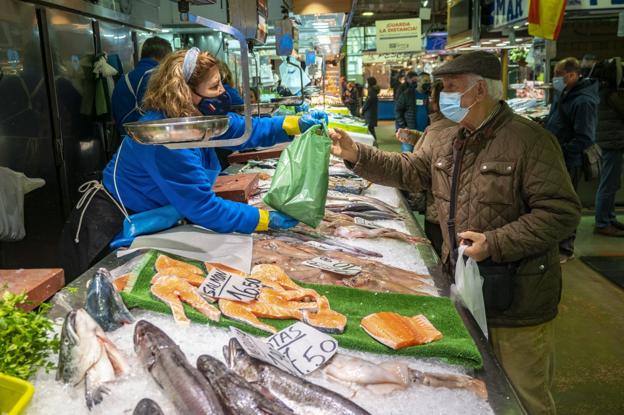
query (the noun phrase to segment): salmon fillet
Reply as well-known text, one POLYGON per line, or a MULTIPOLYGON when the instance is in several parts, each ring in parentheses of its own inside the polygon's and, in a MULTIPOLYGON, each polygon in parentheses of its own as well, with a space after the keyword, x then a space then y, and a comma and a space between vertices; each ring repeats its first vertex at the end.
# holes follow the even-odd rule
POLYGON ((361 327, 373 338, 383 344, 395 350, 411 346, 425 344, 443 338, 442 334, 434 327, 424 315, 418 315, 411 317, 407 317, 391 312, 379 312, 364 317, 361 321, 361 327))
POLYGON ((318 311, 314 313, 308 311, 304 311, 304 322, 314 327, 323 332, 335 334, 340 334, 344 332, 347 322, 347 318, 342 314, 330 309, 328 299, 324 296, 322 296, 317 299, 318 311))
POLYGON ((172 275, 158 275, 153 279, 150 291, 154 296, 168 305, 172 312, 175 321, 180 324, 189 324, 189 320, 184 311, 182 302, 185 302, 213 321, 218 321, 221 314, 217 308, 211 305, 199 295, 193 286, 183 279, 172 275))
POLYGON ((284 296, 291 300, 298 300, 306 298, 316 299, 318 297, 318 293, 311 289, 304 288, 295 283, 284 271, 282 268, 274 264, 258 264, 252 268, 250 277, 260 280, 265 286, 272 288, 277 291, 282 291, 284 296))
POLYGON ((170 268, 180 268, 184 269, 188 272, 204 276, 204 272, 198 267, 188 263, 182 261, 176 260, 165 255, 159 255, 155 263, 155 267, 156 271, 160 272, 165 269, 170 268))
POLYGON ((247 277, 250 276, 246 273, 237 269, 221 263, 204 262, 207 271, 210 272, 214 267, 214 269, 218 269, 224 272, 243 277, 247 277))
POLYGON ((261 322, 249 309, 245 303, 223 299, 219 299, 219 307, 224 315, 234 320, 245 323, 264 331, 271 333, 276 333, 277 329, 271 325, 261 322))

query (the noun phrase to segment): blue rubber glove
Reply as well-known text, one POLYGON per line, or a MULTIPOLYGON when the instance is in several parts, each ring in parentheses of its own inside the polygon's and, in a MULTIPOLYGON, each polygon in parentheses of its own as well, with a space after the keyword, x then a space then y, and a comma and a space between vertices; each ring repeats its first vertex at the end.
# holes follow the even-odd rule
POLYGON ((298 122, 301 133, 316 125, 327 124, 328 120, 328 117, 326 113, 322 111, 313 111, 300 117, 298 122))
POLYGON ((168 205, 162 207, 130 215, 130 221, 124 218, 122 231, 116 235, 114 239, 110 244, 111 249, 116 249, 123 246, 129 246, 135 238, 139 236, 159 232, 171 228, 181 221, 183 217, 173 206, 168 205))
POLYGON ((269 211, 269 228, 278 230, 281 229, 288 229, 293 227, 299 224, 297 220, 287 215, 277 211, 269 211))
POLYGON ((308 111, 310 106, 309 105, 307 102, 304 102, 304 103, 298 106, 295 106, 295 112, 298 113, 302 112, 306 112, 308 111))

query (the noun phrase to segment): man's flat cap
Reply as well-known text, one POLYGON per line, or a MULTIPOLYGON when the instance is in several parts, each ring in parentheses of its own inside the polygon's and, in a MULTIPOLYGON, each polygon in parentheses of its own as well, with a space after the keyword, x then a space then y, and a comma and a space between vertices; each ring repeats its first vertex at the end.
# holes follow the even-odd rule
POLYGON ((460 55, 451 61, 445 63, 434 70, 432 74, 436 77, 440 77, 448 75, 471 74, 476 74, 488 79, 501 80, 501 65, 500 61, 494 54, 483 51, 475 51, 466 54, 460 55))

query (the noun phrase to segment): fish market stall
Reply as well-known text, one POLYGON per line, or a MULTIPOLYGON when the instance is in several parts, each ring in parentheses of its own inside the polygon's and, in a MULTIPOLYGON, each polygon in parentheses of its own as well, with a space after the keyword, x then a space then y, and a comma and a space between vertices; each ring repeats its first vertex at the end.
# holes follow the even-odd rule
MULTIPOLYGON (((507 380, 475 323, 447 299, 448 285, 437 264, 437 258, 397 189, 371 184, 349 174, 341 163, 331 163, 325 218, 316 229, 301 224, 292 230, 254 235, 251 265, 239 260, 234 268, 225 248, 216 259, 203 257, 210 249, 196 250, 202 230, 195 230, 198 239, 184 238, 195 259, 159 246, 122 255, 110 254, 55 296, 49 314, 62 338, 59 376, 41 371, 34 377, 35 394, 27 413, 37 414, 57 411, 81 413, 119 413, 148 413, 155 401, 164 413, 192 413, 221 405, 238 413, 255 413, 253 407, 269 413, 339 414, 524 413, 507 380), (316 369, 304 376, 300 365, 294 375, 288 371, 293 358, 280 365, 283 354, 276 361, 279 368, 251 357, 248 342, 272 334, 270 345, 302 323, 323 339, 324 351, 306 355, 316 369), (212 303, 197 293, 212 289, 205 281, 219 275, 261 282, 260 295, 250 302, 235 301, 222 297, 212 303), (71 362, 73 338, 84 336, 103 351, 97 363, 80 378, 71 362), (248 382, 252 373, 261 373, 272 398, 261 397, 248 382), (383 335, 384 327, 405 327, 403 338, 383 335), (339 273, 335 262, 357 270, 356 274, 339 273), (287 383, 290 393, 279 387, 287 383), (329 343, 336 347, 326 354, 329 343), (197 401, 196 390, 204 390, 197 401)), ((261 205, 276 165, 269 159, 230 167, 229 172, 262 173, 257 193, 248 203, 261 205)), ((234 257, 244 258, 246 249, 231 248, 234 257)))

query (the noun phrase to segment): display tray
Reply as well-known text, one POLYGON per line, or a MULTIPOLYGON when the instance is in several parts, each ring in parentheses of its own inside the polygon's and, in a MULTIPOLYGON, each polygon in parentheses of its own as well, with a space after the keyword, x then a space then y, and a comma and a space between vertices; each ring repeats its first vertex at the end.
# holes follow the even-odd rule
MULTIPOLYGON (((347 316, 348 321, 345 333, 338 335, 334 335, 340 346, 350 349, 385 354, 419 357, 437 358, 450 363, 472 368, 480 368, 483 364, 482 358, 472 338, 468 332, 451 301, 446 298, 430 297, 388 293, 378 293, 343 287, 300 283, 304 287, 311 288, 328 298, 331 308, 347 316), (442 339, 428 344, 410 347, 395 351, 381 344, 368 335, 359 325, 361 319, 367 315, 381 311, 391 311, 407 316, 424 314, 443 335, 442 339)), ((150 292, 151 279, 156 273, 154 265, 159 252, 152 250, 147 253, 135 271, 136 279, 133 285, 129 285, 122 295, 125 302, 129 307, 137 307, 163 313, 170 313, 169 306, 154 297, 150 292)), ((222 316, 219 322, 212 321, 189 306, 185 304, 184 308, 188 318, 194 321, 224 327, 233 326, 255 335, 266 336, 268 334, 249 325, 222 316)), ((280 330, 294 323, 295 320, 260 319, 280 330)), ((202 263, 177 257, 179 259, 204 269, 202 263)))

